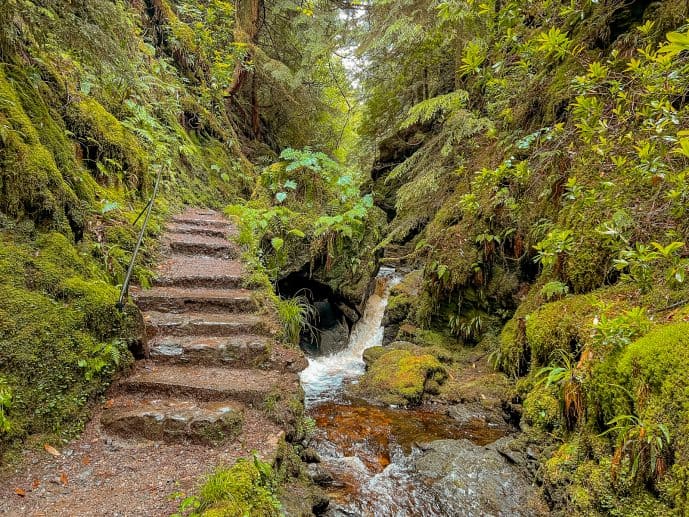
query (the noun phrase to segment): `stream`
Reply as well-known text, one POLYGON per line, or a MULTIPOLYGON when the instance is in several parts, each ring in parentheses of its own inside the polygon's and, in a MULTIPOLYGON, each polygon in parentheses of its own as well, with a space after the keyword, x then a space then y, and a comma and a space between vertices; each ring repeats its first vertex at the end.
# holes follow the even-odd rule
POLYGON ((478 419, 464 426, 443 413, 426 408, 412 409, 377 406, 349 396, 347 390, 366 371, 362 355, 367 348, 383 344, 382 321, 390 290, 400 279, 393 269, 383 268, 376 279, 376 288, 368 300, 364 314, 353 329, 346 349, 332 355, 309 357, 309 365, 300 375, 305 393, 307 412, 317 423, 312 445, 322 461, 310 466, 312 478, 325 488, 331 500, 327 516, 436 516, 535 515, 524 508, 529 495, 529 486, 496 451, 481 447, 504 437, 505 428, 497 429, 478 419))

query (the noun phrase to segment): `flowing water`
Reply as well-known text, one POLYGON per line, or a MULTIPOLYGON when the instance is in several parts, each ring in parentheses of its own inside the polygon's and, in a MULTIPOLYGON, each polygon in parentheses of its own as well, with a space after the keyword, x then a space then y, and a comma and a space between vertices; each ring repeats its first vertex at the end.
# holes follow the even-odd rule
POLYGON ((423 516, 468 515, 454 506, 462 504, 451 490, 447 493, 434 489, 418 476, 416 463, 422 452, 416 444, 435 440, 466 438, 479 445, 492 442, 504 435, 504 431, 489 427, 482 421, 463 426, 443 414, 426 409, 406 409, 375 406, 347 396, 347 386, 356 382, 366 369, 362 356, 365 349, 382 344, 383 330, 381 324, 390 290, 401 279, 392 269, 383 269, 378 277, 375 291, 369 299, 363 316, 353 329, 347 348, 330 356, 310 357, 308 367, 301 375, 309 415, 316 421, 317 429, 313 444, 322 459, 317 468, 326 473, 328 490, 332 503, 329 515, 376 516, 423 516))

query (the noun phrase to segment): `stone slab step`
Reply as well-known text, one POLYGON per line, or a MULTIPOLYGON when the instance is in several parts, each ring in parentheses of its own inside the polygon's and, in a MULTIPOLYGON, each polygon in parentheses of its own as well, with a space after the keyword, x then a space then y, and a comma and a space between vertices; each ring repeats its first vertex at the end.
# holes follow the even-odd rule
POLYGON ((194 312, 176 313, 153 311, 143 312, 144 320, 147 326, 147 335, 151 338, 162 335, 175 336, 230 336, 240 334, 253 334, 270 335, 270 329, 264 318, 258 315, 241 313, 229 314, 206 312, 194 312))
POLYGON ((172 221, 175 223, 222 228, 233 226, 231 221, 221 214, 213 210, 191 209, 172 217, 172 221))
POLYGON ((250 290, 242 289, 205 288, 161 286, 146 290, 133 290, 133 295, 138 305, 141 310, 153 310, 161 312, 177 312, 190 311, 215 312, 219 311, 228 312, 250 312, 259 308, 250 290))
POLYGON ((180 234, 197 234, 220 238, 226 238, 237 233, 233 226, 229 226, 224 227, 214 226, 200 225, 189 223, 171 223, 166 226, 166 230, 171 233, 180 234))
POLYGON ((166 233, 165 237, 171 250, 174 252, 192 255, 202 255, 223 258, 237 258, 240 254, 240 250, 238 246, 224 238, 190 233, 166 233))
POLYGON ((150 358, 159 362, 164 361, 175 363, 217 365, 222 364, 249 367, 258 366, 270 360, 272 340, 265 336, 241 334, 229 337, 213 336, 159 336, 152 339, 149 343, 150 358))
POLYGON ((162 286, 220 287, 229 288, 236 288, 241 286, 245 275, 245 269, 239 261, 229 260, 213 257, 178 255, 173 255, 161 264, 157 270, 158 276, 154 284, 162 286))
POLYGON ((214 445, 235 440, 241 434, 244 417, 244 407, 235 401, 196 402, 196 401, 170 398, 158 399, 145 399, 122 395, 108 402, 101 416, 101 424, 106 431, 127 438, 139 438, 167 442, 190 442, 214 445))
POLYGON ((287 374, 271 370, 237 369, 200 366, 156 365, 148 369, 141 369, 120 383, 121 387, 130 392, 151 394, 157 397, 168 395, 176 397, 190 397, 205 401, 220 401, 233 400, 261 408, 267 400, 295 393, 299 390, 299 383, 297 374, 287 374))

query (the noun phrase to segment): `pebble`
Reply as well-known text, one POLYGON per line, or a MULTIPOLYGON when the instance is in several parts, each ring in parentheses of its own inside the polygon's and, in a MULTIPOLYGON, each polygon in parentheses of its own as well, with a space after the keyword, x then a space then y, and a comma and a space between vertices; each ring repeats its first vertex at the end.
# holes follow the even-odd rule
POLYGON ((92 475, 93 471, 93 469, 87 469, 83 471, 76 477, 80 480, 83 481, 90 477, 92 475))

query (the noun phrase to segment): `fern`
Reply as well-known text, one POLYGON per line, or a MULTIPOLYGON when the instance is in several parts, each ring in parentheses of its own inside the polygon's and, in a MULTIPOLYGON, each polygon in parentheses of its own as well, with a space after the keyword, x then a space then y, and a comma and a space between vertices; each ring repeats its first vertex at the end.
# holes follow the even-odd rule
POLYGON ((428 122, 440 114, 445 114, 453 112, 464 107, 468 99, 468 93, 463 90, 459 90, 453 92, 428 99, 417 104, 410 108, 406 119, 400 124, 400 128, 404 129, 418 123, 424 123, 428 122))

